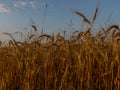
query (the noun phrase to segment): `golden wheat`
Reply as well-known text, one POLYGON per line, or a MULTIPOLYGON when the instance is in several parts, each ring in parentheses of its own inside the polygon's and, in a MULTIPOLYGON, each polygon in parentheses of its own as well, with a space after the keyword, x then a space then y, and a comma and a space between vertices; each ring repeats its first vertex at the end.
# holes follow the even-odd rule
MULTIPOLYGON (((52 35, 44 34, 43 34, 39 36, 35 33, 28 33, 27 36, 24 41, 19 41, 15 40, 14 36, 8 33, 3 33, 6 35, 10 36, 12 40, 9 40, 9 44, 5 45, 3 43, 5 42, 0 42, 1 43, 0 48, 0 90, 81 90, 120 90, 120 42, 119 44, 120 39, 120 35, 119 26, 115 25, 110 25, 107 29, 101 28, 100 29, 97 34, 92 35, 92 30, 93 26, 89 27, 89 29, 86 25, 86 30, 81 32, 77 31, 73 32, 70 37, 71 38, 66 38, 66 33, 64 30, 63 34, 59 33, 57 35, 53 33, 52 35)), ((90 20, 89 20, 81 13, 77 11, 72 11, 83 18, 84 22, 91 24, 90 20)), ((98 7, 97 7, 94 13, 92 21, 94 23, 98 11, 98 7)), ((38 32, 36 26, 32 26, 33 29, 37 32, 38 32)), ((46 7, 47 9, 47 4, 46 7)))

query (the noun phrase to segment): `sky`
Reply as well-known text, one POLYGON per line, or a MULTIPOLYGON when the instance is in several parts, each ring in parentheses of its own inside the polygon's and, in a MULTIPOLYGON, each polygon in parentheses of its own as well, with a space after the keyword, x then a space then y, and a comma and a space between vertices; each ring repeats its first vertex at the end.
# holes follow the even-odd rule
MULTIPOLYGON (((79 30, 81 26, 82 22, 82 18, 76 15, 71 11, 74 10, 78 11, 82 13, 89 19, 93 18, 92 17, 97 4, 100 2, 99 5, 99 9, 96 21, 95 22, 96 26, 99 27, 101 26, 99 25, 105 26, 113 24, 115 24, 119 25, 120 23, 120 0, 0 0, 0 35, 1 37, 1 33, 6 32, 10 33, 19 32, 25 33, 25 30, 31 30, 31 23, 34 23, 38 29, 39 32, 41 32, 43 26, 44 28, 44 33, 60 32, 65 30, 69 32, 70 30, 71 32, 71 28, 75 28, 79 30), (70 25, 72 20, 73 26, 71 27, 70 25), (47 7, 46 9, 46 5, 47 3, 47 7), (45 16, 45 12, 46 10, 46 14, 45 16), (43 24, 44 22, 44 26, 43 24)), ((3 35, 0 39, 0 41, 2 37, 3 39, 3 35)))

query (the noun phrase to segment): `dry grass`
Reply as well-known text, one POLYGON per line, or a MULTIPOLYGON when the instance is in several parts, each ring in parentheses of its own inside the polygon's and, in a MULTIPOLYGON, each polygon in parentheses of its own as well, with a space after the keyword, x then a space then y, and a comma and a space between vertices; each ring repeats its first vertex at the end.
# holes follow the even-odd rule
MULTIPOLYGON (((101 31, 96 34, 97 35, 93 35, 92 36, 91 31, 93 27, 86 29, 86 31, 82 32, 73 32, 72 36, 68 39, 66 39, 64 35, 62 36, 59 32, 56 36, 55 34, 51 35, 44 34, 39 36, 35 36, 34 34, 29 35, 28 39, 30 40, 22 42, 17 42, 14 37, 10 34, 8 33, 4 33, 8 35, 13 39, 9 41, 9 45, 4 45, 4 47, 1 43, 0 50, 0 90, 120 90, 120 42, 119 44, 120 36, 120 31, 118 26, 113 25, 107 28, 106 30, 105 28, 99 30, 101 31), (113 32, 111 29, 114 29, 113 32), (115 31, 117 28, 117 32, 115 31)), ((88 21, 81 13, 75 12, 75 13, 80 15, 85 19, 83 20, 89 23, 88 21)), ((35 29, 36 32, 37 30, 36 26, 31 26, 35 29)), ((94 22, 96 15, 95 13, 93 20, 93 22, 94 22)), ((94 12, 97 13, 97 10, 94 12)))

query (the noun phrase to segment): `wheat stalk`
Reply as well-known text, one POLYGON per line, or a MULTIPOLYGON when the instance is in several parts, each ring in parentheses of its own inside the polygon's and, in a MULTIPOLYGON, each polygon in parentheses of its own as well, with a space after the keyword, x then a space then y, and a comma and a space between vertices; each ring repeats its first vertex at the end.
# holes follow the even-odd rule
POLYGON ((37 31, 37 27, 34 25, 32 25, 32 28, 36 31, 37 31))
POLYGON ((14 43, 16 43, 16 41, 13 36, 9 33, 4 32, 3 34, 7 35, 11 37, 14 43))
POLYGON ((110 30, 114 29, 119 30, 119 26, 115 25, 111 25, 106 31, 107 34, 110 30))
POLYGON ((91 25, 91 24, 90 20, 85 17, 84 14, 80 13, 82 12, 75 11, 71 11, 74 13, 82 17, 84 22, 85 22, 90 25, 91 25))
POLYGON ((95 10, 94 13, 93 17, 92 18, 92 23, 94 23, 95 19, 96 19, 99 7, 99 5, 97 5, 95 10))

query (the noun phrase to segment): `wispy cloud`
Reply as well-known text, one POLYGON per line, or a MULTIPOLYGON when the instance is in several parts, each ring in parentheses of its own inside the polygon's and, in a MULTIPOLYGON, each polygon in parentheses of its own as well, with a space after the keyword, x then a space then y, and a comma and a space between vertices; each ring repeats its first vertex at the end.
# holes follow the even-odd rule
POLYGON ((0 13, 10 13, 11 12, 11 8, 6 5, 2 3, 0 3, 0 13))
POLYGON ((8 5, 5 3, 1 3, 0 1, 0 13, 5 13, 18 12, 21 10, 23 10, 27 8, 35 9, 39 6, 43 6, 44 2, 34 1, 17 1, 17 0, 12 3, 14 4, 8 5), (38 4, 38 2, 39 2, 39 3, 38 4))
POLYGON ((36 8, 37 4, 36 2, 32 1, 28 3, 30 4, 29 5, 34 9, 36 8))
POLYGON ((17 1, 19 2, 15 2, 14 7, 14 8, 19 9, 24 9, 24 8, 29 6, 33 9, 37 8, 36 7, 36 2, 34 1, 26 2, 28 1, 17 1))

